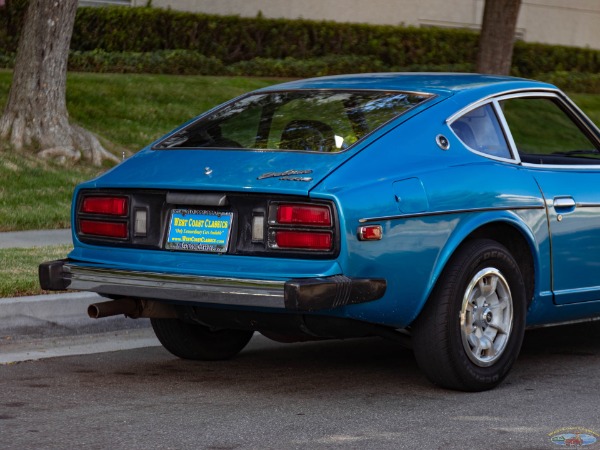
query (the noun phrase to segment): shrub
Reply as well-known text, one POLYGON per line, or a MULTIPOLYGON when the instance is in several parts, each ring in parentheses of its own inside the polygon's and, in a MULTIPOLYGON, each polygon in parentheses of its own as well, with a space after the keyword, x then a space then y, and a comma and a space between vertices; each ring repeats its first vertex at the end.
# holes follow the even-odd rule
POLYGON ((69 58, 69 70, 87 72, 141 73, 154 73, 188 75, 222 75, 226 73, 224 65, 221 61, 213 57, 207 57, 197 52, 182 50, 147 52, 108 52, 99 49, 87 52, 71 51, 69 58))
POLYGON ((110 52, 118 51, 147 52, 159 50, 178 49, 195 50, 206 56, 216 57, 228 64, 258 58, 268 58, 281 59, 289 57, 300 59, 320 57, 330 55, 346 55, 374 57, 389 65, 424 64, 452 64, 473 58, 478 34, 464 30, 445 30, 434 28, 419 28, 340 23, 321 21, 251 18, 188 13, 163 9, 108 7, 104 8, 79 8, 71 45, 74 50, 85 51, 100 49, 110 52))
POLYGON ((560 71, 536 75, 537 79, 553 84, 566 91, 584 93, 600 94, 600 74, 560 71))
POLYGON ((289 77, 300 78, 348 73, 379 72, 389 70, 382 62, 373 57, 357 56, 329 56, 325 57, 302 60, 289 57, 281 59, 265 58, 255 58, 251 60, 238 62, 228 67, 228 72, 230 75, 253 76, 262 76, 289 77))
MULTIPOLYGON (((180 74, 303 77, 343 73, 386 71, 474 71, 478 34, 468 30, 355 24, 321 21, 250 18, 198 14, 145 7, 114 7, 92 8, 78 8, 71 46, 70 70, 130 73, 134 72, 180 74)), ((600 92, 596 74, 600 72, 600 50, 516 42, 511 74, 532 78, 544 77, 561 86, 569 86, 585 92, 600 92), (571 71, 576 72, 572 77, 564 74, 571 71)), ((0 67, 12 67, 16 42, 27 0, 10 0, 5 8, 0 8, 0 67)))

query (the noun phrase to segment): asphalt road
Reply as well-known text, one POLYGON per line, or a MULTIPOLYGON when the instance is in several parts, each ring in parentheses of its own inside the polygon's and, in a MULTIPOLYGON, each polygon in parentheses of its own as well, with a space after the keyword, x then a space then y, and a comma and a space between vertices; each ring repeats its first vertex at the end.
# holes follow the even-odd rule
MULTIPOLYGON (((481 393, 461 393, 438 389, 429 384, 419 371, 410 351, 379 339, 368 339, 280 345, 257 335, 237 358, 224 362, 190 362, 176 359, 159 347, 47 359, 0 366, 0 448, 5 449, 321 449, 544 449, 561 448, 550 440, 552 436, 580 427, 591 433, 600 432, 599 392, 600 386, 600 322, 527 332, 524 350, 508 380, 497 389, 481 393)), ((600 441, 584 448, 600 448, 600 441)))

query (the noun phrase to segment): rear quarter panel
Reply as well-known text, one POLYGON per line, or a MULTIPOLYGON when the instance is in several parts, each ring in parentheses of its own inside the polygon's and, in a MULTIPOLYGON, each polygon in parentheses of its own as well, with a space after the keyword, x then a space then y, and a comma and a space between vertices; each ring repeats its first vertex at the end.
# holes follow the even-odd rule
POLYGON ((339 263, 347 276, 382 277, 389 283, 386 295, 381 299, 370 303, 345 307, 344 315, 355 318, 404 328, 417 317, 444 267, 456 249, 474 230, 489 223, 502 222, 514 227, 525 237, 533 253, 536 271, 536 295, 550 294, 548 229, 544 202, 537 185, 529 173, 517 165, 493 161, 467 151, 454 135, 438 112, 430 110, 413 118, 384 136, 339 168, 311 192, 312 197, 333 198, 339 206, 342 231, 342 250, 339 263), (362 242, 357 239, 357 230, 364 219, 379 219, 366 222, 383 226, 383 240, 362 242), (398 199, 394 183, 411 180, 407 195, 418 196, 412 204, 410 199, 398 199), (435 137, 440 133, 450 140, 450 150, 442 150, 436 143, 435 137), (413 187, 422 185, 422 193, 413 187))

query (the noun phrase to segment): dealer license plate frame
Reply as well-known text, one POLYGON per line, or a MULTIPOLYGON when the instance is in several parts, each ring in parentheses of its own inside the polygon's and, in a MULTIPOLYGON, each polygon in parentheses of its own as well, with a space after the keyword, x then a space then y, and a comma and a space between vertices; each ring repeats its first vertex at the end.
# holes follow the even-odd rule
POLYGON ((235 215, 230 211, 220 211, 196 209, 178 208, 170 211, 165 247, 169 250, 177 250, 207 253, 226 253, 228 249, 235 215))

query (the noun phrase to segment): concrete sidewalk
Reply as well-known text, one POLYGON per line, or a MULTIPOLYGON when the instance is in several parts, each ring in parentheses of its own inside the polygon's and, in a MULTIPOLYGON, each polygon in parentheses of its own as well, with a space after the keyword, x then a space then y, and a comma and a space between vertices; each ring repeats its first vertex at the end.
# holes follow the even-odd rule
POLYGON ((24 248, 45 246, 58 245, 65 245, 72 244, 72 237, 70 229, 62 229, 58 230, 42 230, 11 232, 4 232, 0 233, 0 249, 11 248, 24 248))

